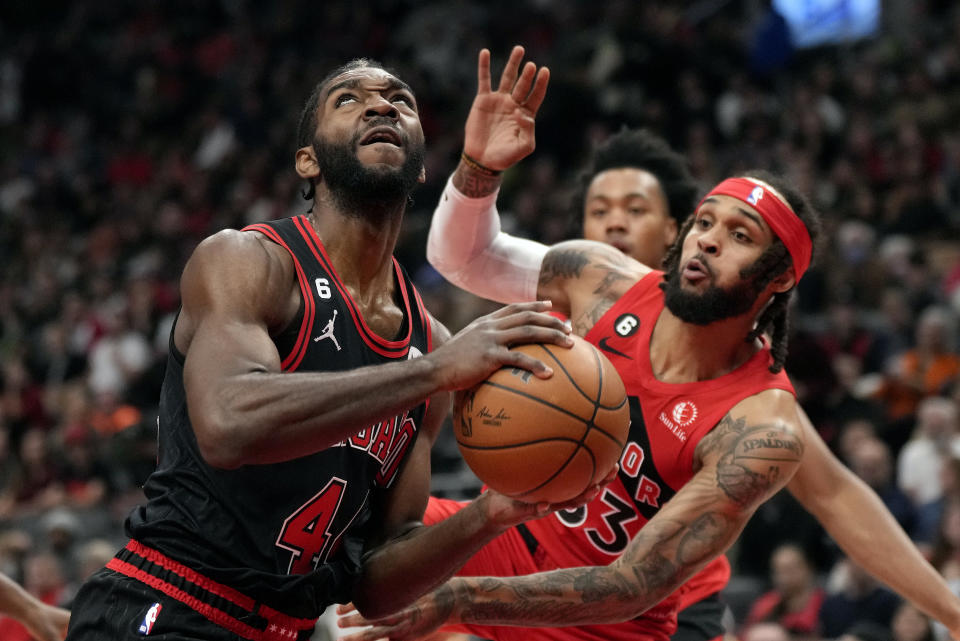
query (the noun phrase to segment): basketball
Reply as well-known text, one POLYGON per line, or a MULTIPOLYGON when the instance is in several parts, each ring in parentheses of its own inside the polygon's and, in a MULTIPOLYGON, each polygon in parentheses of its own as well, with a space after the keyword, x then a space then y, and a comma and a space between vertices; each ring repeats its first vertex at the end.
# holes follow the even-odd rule
POLYGON ((623 383, 612 364, 590 343, 574 335, 574 345, 570 348, 549 344, 527 344, 512 348, 541 360, 553 369, 553 376, 542 380, 526 370, 506 367, 495 372, 477 386, 457 395, 454 412, 455 433, 461 454, 473 472, 491 488, 513 498, 527 502, 562 502, 573 498, 602 479, 619 459, 626 442, 629 428, 629 408, 623 383))

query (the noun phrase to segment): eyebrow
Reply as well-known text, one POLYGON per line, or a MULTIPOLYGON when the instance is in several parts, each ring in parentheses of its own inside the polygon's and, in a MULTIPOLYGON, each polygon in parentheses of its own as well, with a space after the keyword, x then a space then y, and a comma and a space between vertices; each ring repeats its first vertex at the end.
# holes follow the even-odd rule
MULTIPOLYGON (((762 230, 766 230, 768 227, 763 219, 759 216, 741 207, 738 206, 734 208, 741 214, 751 220, 762 230)), ((704 200, 704 203, 715 203, 718 201, 713 197, 709 197, 704 200)))
MULTIPOLYGON (((361 78, 353 77, 355 78, 349 78, 330 86, 325 93, 324 101, 328 98, 336 91, 340 89, 355 89, 361 86, 361 78)), ((387 91, 400 89, 409 92, 413 97, 413 92, 408 84, 396 78, 391 76, 386 88, 387 91)))
POLYGON ((597 194, 590 196, 589 200, 601 199, 606 200, 627 200, 637 198, 647 201, 651 200, 645 195, 638 192, 631 192, 619 197, 613 197, 602 194, 597 194))

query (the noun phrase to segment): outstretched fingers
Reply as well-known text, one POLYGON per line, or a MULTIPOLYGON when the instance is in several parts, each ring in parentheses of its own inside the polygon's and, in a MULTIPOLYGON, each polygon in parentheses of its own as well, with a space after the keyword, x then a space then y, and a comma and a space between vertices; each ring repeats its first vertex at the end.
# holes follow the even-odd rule
POLYGON ((478 94, 491 93, 491 84, 490 61, 491 55, 489 49, 483 48, 480 52, 478 58, 478 94))
POLYGON ((498 91, 504 93, 511 93, 512 90, 517 80, 519 71, 520 63, 524 54, 524 48, 519 45, 515 45, 512 50, 502 73, 498 91))
POLYGON ((532 90, 526 100, 525 107, 534 115, 536 114, 543 102, 545 96, 550 75, 550 70, 546 67, 541 67, 537 73, 535 82, 532 90))
POLYGON ((520 74, 519 78, 513 88, 511 95, 512 99, 518 104, 524 104, 527 99, 534 81, 536 73, 536 66, 532 61, 528 61, 524 65, 520 74))

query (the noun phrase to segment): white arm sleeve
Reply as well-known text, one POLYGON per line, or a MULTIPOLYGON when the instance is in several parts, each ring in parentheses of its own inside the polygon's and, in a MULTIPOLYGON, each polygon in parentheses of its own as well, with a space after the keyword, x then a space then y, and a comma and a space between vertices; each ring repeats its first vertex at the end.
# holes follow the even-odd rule
POLYGON ((458 191, 449 179, 433 216, 427 243, 427 259, 450 282, 476 295, 503 303, 530 301, 536 299, 540 267, 549 247, 538 242, 514 237, 501 231, 499 215, 496 209, 496 200, 499 190, 483 198, 469 198, 458 191))

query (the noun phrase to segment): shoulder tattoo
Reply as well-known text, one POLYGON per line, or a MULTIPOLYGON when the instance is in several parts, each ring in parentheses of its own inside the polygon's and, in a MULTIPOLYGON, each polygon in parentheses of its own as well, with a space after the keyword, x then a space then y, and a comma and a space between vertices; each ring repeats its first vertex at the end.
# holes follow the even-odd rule
POLYGON ((744 416, 735 419, 728 414, 701 444, 701 457, 715 451, 719 456, 717 467, 717 483, 727 496, 737 504, 745 506, 753 504, 762 499, 775 487, 786 469, 800 462, 804 451, 803 441, 788 426, 772 424, 748 424, 744 416))
POLYGON ((586 251, 572 249, 565 249, 561 250, 552 250, 547 252, 542 263, 539 281, 541 285, 546 285, 559 278, 567 279, 580 277, 584 269, 590 262, 586 251))

